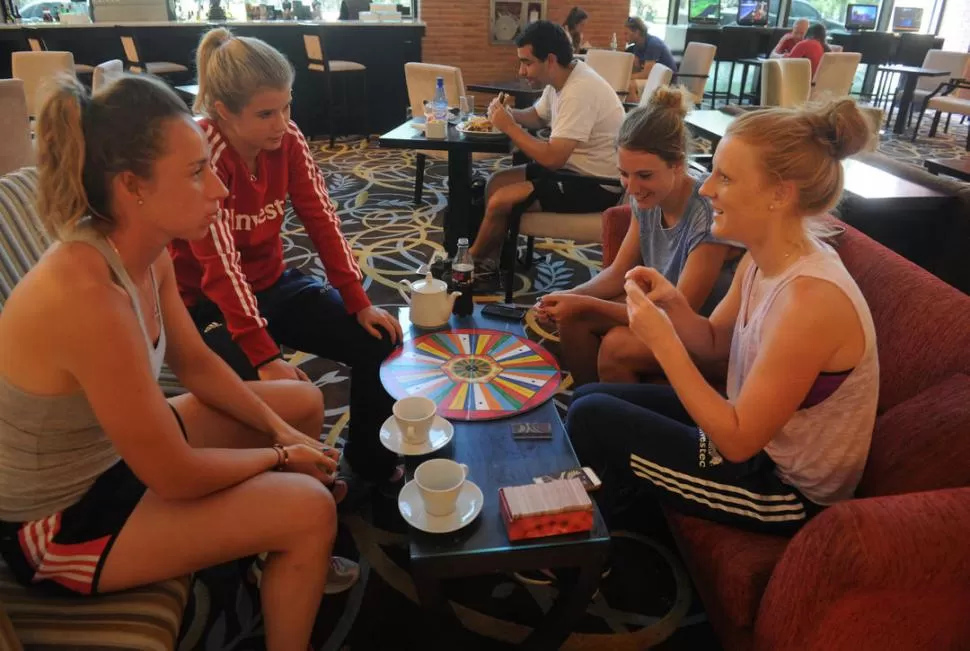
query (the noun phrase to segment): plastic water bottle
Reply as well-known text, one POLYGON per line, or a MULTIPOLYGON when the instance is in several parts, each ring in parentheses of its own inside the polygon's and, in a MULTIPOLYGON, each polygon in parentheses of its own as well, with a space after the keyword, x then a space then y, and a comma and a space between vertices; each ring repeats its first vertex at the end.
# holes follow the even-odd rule
POLYGON ((618 47, 618 41, 616 33, 613 33, 611 39, 610 44, 611 50, 616 51, 618 47))
POLYGON ((437 77, 436 88, 432 103, 433 115, 434 119, 438 121, 443 121, 447 120, 448 114, 448 104, 444 86, 444 77, 437 77))
POLYGON ((458 316, 467 316, 472 314, 474 307, 473 296, 474 274, 474 263, 469 251, 469 245, 468 238, 459 238, 457 252, 451 266, 451 282, 450 291, 458 291, 462 293, 456 300, 453 307, 453 313, 458 316))

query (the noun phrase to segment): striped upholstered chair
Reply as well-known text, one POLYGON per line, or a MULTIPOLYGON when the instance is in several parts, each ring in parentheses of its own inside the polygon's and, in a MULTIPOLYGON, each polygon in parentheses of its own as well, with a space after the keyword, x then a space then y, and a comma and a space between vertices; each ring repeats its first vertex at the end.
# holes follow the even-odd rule
MULTIPOLYGON (((171 651, 175 647, 189 593, 189 579, 185 577, 111 595, 85 598, 53 598, 35 593, 17 584, 8 568, 0 560, 0 651, 68 648, 73 650, 104 649, 140 651, 171 651)), ((0 177, 0 311, 16 283, 37 261, 50 242, 37 220, 36 205, 37 172, 32 168, 24 168, 0 177)), ((169 372, 167 393, 179 390, 169 372)))

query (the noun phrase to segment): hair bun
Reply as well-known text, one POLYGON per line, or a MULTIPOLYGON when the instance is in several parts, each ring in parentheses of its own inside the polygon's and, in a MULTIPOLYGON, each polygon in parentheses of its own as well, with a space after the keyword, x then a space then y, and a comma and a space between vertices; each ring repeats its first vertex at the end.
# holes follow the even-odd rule
POLYGON ((833 101, 810 113, 815 139, 828 148, 832 157, 841 161, 863 150, 870 137, 870 126, 853 100, 845 98, 833 101))
POLYGON ((680 86, 673 86, 665 85, 655 90, 647 104, 657 109, 674 111, 679 115, 681 119, 685 118, 691 106, 692 102, 684 88, 680 86))

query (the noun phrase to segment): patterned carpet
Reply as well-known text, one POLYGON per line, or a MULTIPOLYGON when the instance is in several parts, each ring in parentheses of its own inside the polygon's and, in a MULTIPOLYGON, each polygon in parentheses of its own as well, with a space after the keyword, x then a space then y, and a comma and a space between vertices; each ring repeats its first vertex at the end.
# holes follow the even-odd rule
MULTIPOLYGON (((333 150, 315 143, 315 157, 326 173, 328 187, 342 217, 344 231, 356 252, 366 276, 365 286, 374 303, 393 309, 404 304, 396 288, 399 279, 415 279, 414 269, 440 247, 442 232, 437 214, 446 206, 446 164, 431 160, 425 179, 424 203, 416 209, 411 202, 414 174, 414 153, 375 149, 358 140, 343 140, 333 150)), ((654 513, 629 512, 614 535, 614 570, 563 648, 568 650, 629 649, 697 650, 720 649, 670 537, 654 513)), ((396 511, 396 501, 379 499, 353 515, 342 515, 338 552, 361 562, 361 582, 349 592, 323 601, 312 645, 318 651, 392 651, 424 648, 429 634, 420 616, 414 587, 407 570, 406 527, 396 511)), ((196 578, 181 637, 180 651, 253 651, 264 648, 258 593, 249 578, 249 559, 202 571, 196 578)), ((448 596, 455 603, 465 631, 459 649, 513 649, 556 597, 553 588, 520 585, 507 575, 491 575, 445 585, 448 596)), ((549 240, 537 243, 538 265, 518 277, 516 301, 529 306, 541 294, 580 283, 594 274, 600 262, 599 246, 549 240)), ((293 357, 327 396, 326 435, 336 443, 347 424, 347 370, 328 361, 297 354, 293 357)), ((949 134, 930 139, 922 135, 915 144, 888 136, 880 147, 883 153, 920 165, 923 158, 965 156, 966 125, 952 125, 949 134)), ((284 250, 289 263, 324 277, 324 271, 298 221, 288 215, 284 250)), ((476 174, 482 177, 509 161, 497 157, 475 162, 476 174)), ((556 337, 529 323, 529 336, 556 351, 556 337)), ((570 395, 568 380, 556 402, 564 410, 570 395)))

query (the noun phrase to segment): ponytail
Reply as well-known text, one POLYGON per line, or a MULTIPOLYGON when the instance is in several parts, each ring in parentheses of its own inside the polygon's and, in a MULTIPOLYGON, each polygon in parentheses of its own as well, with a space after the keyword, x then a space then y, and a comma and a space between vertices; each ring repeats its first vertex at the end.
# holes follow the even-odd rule
POLYGON ((64 75, 54 80, 55 88, 43 106, 38 119, 37 132, 38 142, 39 200, 38 207, 43 225, 52 238, 59 238, 61 233, 74 227, 79 220, 89 212, 89 203, 83 180, 85 157, 85 142, 83 124, 83 116, 90 106, 90 98, 85 88, 73 77, 64 75))
POLYGON ((207 99, 209 92, 209 66, 216 51, 231 40, 232 36, 227 28, 217 28, 209 31, 204 35, 197 49, 196 59, 198 91, 192 109, 197 113, 206 113, 207 99))

